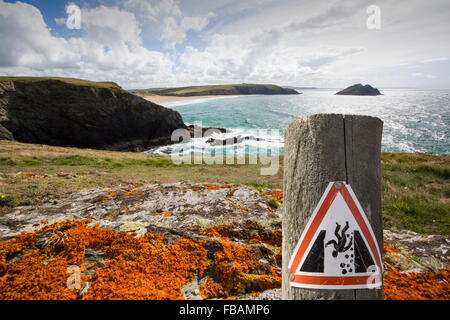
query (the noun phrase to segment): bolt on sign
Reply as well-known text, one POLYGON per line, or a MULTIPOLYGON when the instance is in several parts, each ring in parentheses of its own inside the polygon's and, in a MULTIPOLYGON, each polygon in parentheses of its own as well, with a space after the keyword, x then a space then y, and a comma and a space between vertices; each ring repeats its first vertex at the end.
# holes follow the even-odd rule
POLYGON ((350 185, 343 182, 330 182, 307 224, 299 240, 289 263, 289 284, 294 287, 317 289, 358 289, 377 288, 382 285, 382 278, 383 268, 380 249, 368 220, 359 202, 350 185))

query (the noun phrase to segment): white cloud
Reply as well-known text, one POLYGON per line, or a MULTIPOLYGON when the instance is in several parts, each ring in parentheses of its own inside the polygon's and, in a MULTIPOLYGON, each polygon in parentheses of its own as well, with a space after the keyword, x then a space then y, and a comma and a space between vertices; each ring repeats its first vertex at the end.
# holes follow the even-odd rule
POLYGON ((0 1, 0 67, 12 67, 16 66, 40 69, 56 67, 61 68, 71 67, 79 61, 80 55, 69 49, 69 41, 63 38, 52 37, 48 28, 45 23, 39 10, 31 5, 19 2, 13 4, 0 1))
POLYGON ((437 77, 435 76, 430 74, 420 73, 422 72, 418 72, 410 74, 415 77, 422 77, 430 79, 434 79, 437 77))
POLYGON ((214 17, 214 13, 210 11, 207 15, 189 16, 184 15, 178 4, 173 0, 162 0, 153 4, 153 3, 146 0, 128 0, 123 4, 123 7, 135 12, 143 19, 150 23, 149 29, 158 30, 159 34, 159 38, 163 43, 164 49, 175 49, 175 45, 186 42, 187 32, 191 30, 198 32, 203 30, 209 23, 212 17, 214 17))
POLYGON ((102 6, 91 9, 83 9, 81 13, 81 25, 84 33, 83 37, 66 39, 53 36, 45 23, 39 10, 33 6, 19 2, 13 4, 0 1, 0 41, 2 45, 0 49, 0 72, 7 74, 48 75, 55 75, 88 78, 94 80, 110 80, 117 81, 123 84, 137 85, 138 83, 150 85, 171 80, 173 63, 168 55, 157 51, 151 51, 142 46, 139 25, 133 14, 115 7, 106 7, 102 6))
MULTIPOLYGON (((438 86, 450 86, 449 77, 440 66, 447 66, 450 43, 446 39, 450 25, 448 0, 430 0, 426 4, 420 0, 399 0, 394 4, 386 0, 376 2, 381 9, 381 30, 373 31, 366 28, 366 8, 372 1, 345 0, 324 2, 289 0, 255 0, 251 1, 221 0, 210 2, 199 0, 180 1, 172 0, 138 0, 116 1, 116 6, 85 7, 81 13, 81 32, 74 37, 55 36, 45 23, 40 11, 32 5, 19 2, 9 3, 0 0, 0 74, 54 75, 116 81, 126 87, 168 86, 200 83, 241 82, 268 82, 282 84, 341 87, 355 80, 379 86, 401 86, 403 82, 413 87, 414 83, 438 86), (158 50, 149 48, 159 40, 164 50, 157 44, 158 50), (189 38, 195 32, 195 37, 189 38)), ((64 28, 65 18, 51 17, 64 28)))
POLYGON ((233 82, 273 82, 281 84, 289 84, 315 82, 325 78, 331 81, 339 78, 328 66, 349 62, 350 58, 367 50, 362 46, 346 46, 319 44, 314 43, 310 45, 302 42, 292 42, 292 32, 290 32, 290 23, 286 26, 274 27, 262 29, 253 29, 241 34, 215 34, 211 36, 209 44, 203 51, 190 46, 180 55, 180 66, 176 69, 177 79, 184 83, 233 82))
POLYGON ((422 63, 427 63, 436 62, 447 61, 450 59, 447 57, 440 57, 438 58, 434 58, 423 60, 422 63))

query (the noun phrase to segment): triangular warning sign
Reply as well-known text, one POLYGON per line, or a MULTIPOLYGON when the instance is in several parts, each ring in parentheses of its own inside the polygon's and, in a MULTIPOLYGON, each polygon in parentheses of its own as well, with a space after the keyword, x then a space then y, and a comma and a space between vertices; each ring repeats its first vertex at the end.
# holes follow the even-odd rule
POLYGON ((306 226, 294 251, 289 264, 289 282, 291 286, 316 289, 351 289, 376 288, 381 286, 383 268, 380 250, 372 229, 368 220, 350 185, 337 181, 329 184, 306 226))

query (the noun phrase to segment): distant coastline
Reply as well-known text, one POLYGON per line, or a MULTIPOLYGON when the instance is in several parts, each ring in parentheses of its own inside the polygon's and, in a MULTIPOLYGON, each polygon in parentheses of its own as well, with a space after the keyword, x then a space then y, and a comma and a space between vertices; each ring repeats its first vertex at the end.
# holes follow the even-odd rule
POLYGON ((177 96, 181 97, 200 96, 209 96, 232 95, 255 95, 253 94, 271 95, 300 94, 299 92, 293 89, 277 86, 279 85, 267 84, 249 84, 244 83, 240 84, 209 85, 199 86, 182 87, 170 88, 156 88, 133 90, 128 91, 134 94, 141 96, 149 96, 153 95, 162 96, 177 96))
POLYGON ((242 95, 215 95, 193 96, 165 96, 153 95, 149 95, 147 96, 143 96, 143 98, 149 101, 157 104, 174 102, 191 100, 210 99, 221 98, 225 98, 241 96, 242 95))

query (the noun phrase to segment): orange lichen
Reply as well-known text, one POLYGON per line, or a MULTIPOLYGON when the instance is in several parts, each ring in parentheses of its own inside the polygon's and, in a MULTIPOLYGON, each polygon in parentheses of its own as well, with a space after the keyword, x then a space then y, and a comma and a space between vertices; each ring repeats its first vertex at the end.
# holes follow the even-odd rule
POLYGON ((218 190, 228 188, 232 188, 232 186, 226 185, 217 185, 205 184, 200 187, 192 187, 192 190, 195 191, 204 190, 202 189, 211 190, 218 190))
POLYGON ((105 197, 103 198, 101 200, 97 201, 96 200, 96 204, 100 204, 105 202, 109 200, 105 197))
POLYGON ((199 234, 207 236, 211 238, 228 238, 230 228, 232 228, 232 225, 217 225, 207 229, 199 231, 199 234))
POLYGON ((263 237, 262 238, 262 242, 263 242, 269 245, 277 247, 280 247, 282 243, 282 230, 281 225, 278 227, 273 231, 264 233, 263 237))
POLYGON ((226 241, 220 240, 219 242, 222 246, 222 250, 214 253, 214 268, 220 277, 220 282, 216 283, 210 278, 201 286, 199 291, 202 296, 206 298, 210 298, 219 297, 226 298, 236 294, 241 295, 249 291, 258 292, 281 287, 281 268, 271 267, 271 274, 253 274, 249 272, 258 264, 252 257, 247 248, 226 241))
POLYGON ((129 187, 125 189, 128 191, 129 191, 137 189, 142 187, 144 186, 132 186, 134 187, 129 187))
POLYGON ((253 235, 252 236, 249 240, 248 243, 251 244, 257 244, 261 243, 261 236, 257 234, 253 235))
POLYGON ((249 270, 250 267, 255 263, 250 254, 247 248, 231 243, 227 241, 219 240, 223 248, 222 251, 219 251, 214 254, 215 262, 215 268, 220 274, 224 291, 229 292, 233 290, 243 290, 243 279, 249 270))
POLYGON ((281 268, 272 267, 270 276, 266 274, 260 275, 246 275, 246 280, 256 292, 261 292, 275 288, 279 288, 281 285, 281 268))
POLYGON ((199 294, 203 297, 207 299, 213 298, 215 297, 222 296, 224 291, 224 289, 222 285, 214 282, 211 278, 207 278, 206 282, 199 288, 199 294))
POLYGON ((117 192, 112 192, 107 195, 105 196, 109 198, 117 196, 117 192))
POLYGON ((115 248, 109 248, 106 253, 113 257, 105 267, 96 271, 92 279, 92 288, 84 298, 88 299, 184 299, 180 287, 194 278, 197 273, 200 277, 208 266, 206 259, 206 252, 203 248, 202 243, 195 243, 187 239, 181 239, 168 248, 165 248, 161 237, 157 237, 154 244, 148 241, 143 241, 133 238, 127 239, 134 243, 123 243, 115 248))
POLYGON ((20 173, 14 176, 17 179, 29 179, 27 178, 34 180, 38 180, 43 178, 40 174, 28 173, 20 173))
POLYGON ((278 191, 264 191, 266 192, 261 192, 268 198, 272 198, 276 200, 281 203, 283 198, 283 196, 282 192, 278 191))
MULTIPOLYGON (((144 236, 136 239, 133 234, 100 228, 99 226, 87 227, 88 220, 74 222, 69 221, 45 227, 34 233, 23 234, 10 241, 0 243, 0 299, 76 299, 78 291, 67 288, 68 266, 75 265, 84 270, 84 253, 86 249, 103 250, 106 263, 104 267, 95 269, 94 273, 88 277, 82 274, 81 283, 89 281, 89 289, 83 299, 184 299, 180 287, 197 276, 201 277, 210 264, 206 259, 206 252, 201 241, 197 243, 187 239, 180 239, 169 247, 165 247, 162 237, 144 236), (65 241, 57 246, 51 246, 41 249, 33 248, 39 236, 63 231, 65 241)), ((91 262, 86 268, 93 267, 91 262)))
POLYGON ((400 249, 395 247, 388 244, 387 241, 383 241, 383 251, 386 253, 390 253, 394 254, 400 252, 400 249))
POLYGON ((260 225, 252 221, 248 220, 239 225, 230 224, 228 225, 219 225, 213 226, 203 231, 198 232, 201 235, 205 235, 209 237, 214 237, 224 239, 234 238, 237 236, 246 241, 247 243, 252 244, 264 243, 271 246, 281 246, 281 237, 282 235, 281 226, 276 227, 275 230, 266 230, 260 225), (241 231, 236 232, 236 228, 241 231))
POLYGON ((83 252, 79 250, 85 243, 70 242, 74 239, 67 239, 62 245, 66 247, 73 245, 73 249, 69 251, 65 251, 57 255, 57 250, 60 250, 60 246, 56 247, 50 246, 44 249, 33 249, 35 242, 40 234, 55 232, 68 227, 74 227, 79 226, 81 222, 77 226, 69 222, 66 223, 59 223, 46 227, 35 233, 25 233, 8 242, 4 242, 0 243, 0 259, 1 263, 0 278, 0 299, 75 299, 77 293, 67 288, 66 284, 67 278, 67 268, 71 265, 81 265, 83 258, 83 252))
POLYGON ((167 212, 166 211, 165 216, 168 217, 172 216, 171 212, 167 212))
POLYGON ((127 192, 126 192, 120 195, 120 196, 125 197, 129 196, 130 195, 134 195, 137 193, 133 191, 129 191, 127 192))
POLYGON ((450 269, 443 269, 436 273, 428 272, 406 272, 399 270, 391 263, 389 255, 392 257, 396 258, 401 250, 383 241, 383 250, 386 255, 383 261, 385 265, 389 267, 390 271, 386 272, 383 279, 385 300, 426 300, 430 299, 434 300, 441 299, 448 300, 450 297, 450 269))
MULTIPOLYGON (((216 226, 204 232, 206 236, 223 237, 218 242, 222 248, 213 254, 213 264, 208 263, 204 240, 196 242, 182 237, 170 246, 165 246, 163 237, 147 234, 139 238, 133 234, 100 228, 99 224, 87 226, 91 220, 57 222, 46 226, 35 232, 24 233, 7 242, 0 242, 0 299, 77 299, 78 290, 68 288, 68 268, 75 265, 80 267, 80 285, 89 282, 89 289, 82 299, 184 299, 181 287, 196 277, 203 278, 208 269, 216 274, 215 281, 208 277, 198 292, 205 298, 227 298, 253 296, 262 291, 281 287, 281 269, 272 265, 254 260, 254 252, 250 253, 249 248, 256 247, 235 244, 224 240, 225 235, 235 238, 234 231, 245 238, 246 243, 271 242, 277 247, 274 258, 277 265, 281 265, 281 226, 276 226, 276 230, 269 232, 258 224, 249 221, 242 223, 237 232, 232 225, 216 226), (85 260, 85 254, 88 249, 101 251, 104 263, 98 265, 97 261, 85 260)), ((404 300, 423 299, 450 299, 450 269, 444 269, 436 273, 426 272, 403 272, 395 269, 384 274, 384 287, 385 299, 400 299, 404 300)), ((399 249, 385 242, 383 248, 385 253, 393 254, 398 253, 399 249)))
POLYGON ((444 269, 436 273, 424 272, 415 273, 415 272, 408 273, 395 270, 389 272, 384 275, 384 289, 385 299, 390 300, 446 300, 450 299, 450 269, 444 269))

